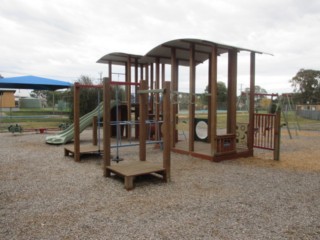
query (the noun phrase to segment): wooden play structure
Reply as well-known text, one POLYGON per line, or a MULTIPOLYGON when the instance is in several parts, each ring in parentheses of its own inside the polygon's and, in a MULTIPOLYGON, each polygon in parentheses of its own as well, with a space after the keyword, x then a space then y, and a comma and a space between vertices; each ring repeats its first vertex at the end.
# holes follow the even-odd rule
MULTIPOLYGON (((255 62, 257 54, 264 54, 262 52, 226 45, 199 39, 179 39, 163 43, 151 50, 143 56, 124 53, 111 53, 104 56, 96 62, 101 63, 108 64, 109 77, 112 78, 112 73, 113 65, 125 66, 125 82, 137 82, 139 78, 146 80, 148 84, 148 89, 153 90, 161 89, 166 78, 170 75, 171 89, 170 112, 170 130, 171 134, 170 143, 171 150, 175 152, 213 161, 219 161, 236 158, 253 156, 253 152, 256 133, 255 126, 254 92, 255 90, 255 62), (205 62, 208 64, 208 75, 206 79, 200 79, 209 87, 208 96, 208 110, 206 119, 207 125, 207 136, 205 141, 198 141, 195 135, 196 121, 195 101, 196 99, 196 83, 201 80, 196 78, 196 70, 198 65, 205 62), (249 117, 248 122, 242 123, 237 122, 237 90, 238 52, 248 52, 249 60, 249 79, 250 83, 249 102, 249 117), (218 62, 221 55, 227 56, 228 88, 228 99, 226 129, 224 134, 217 130, 217 93, 218 71, 218 62), (187 123, 189 131, 185 134, 187 141, 179 141, 177 125, 179 121, 178 101, 179 89, 179 67, 189 68, 189 97, 187 123), (238 129, 242 129, 245 125, 245 129, 242 133, 245 137, 241 145, 237 144, 238 129), (169 73, 165 72, 169 69, 169 73)), ((159 94, 152 94, 149 99, 148 114, 158 121, 161 116, 159 105, 152 104, 159 101, 159 94)), ((279 136, 277 131, 272 132, 276 138, 279 136)))
MULTIPOLYGON (((139 157, 140 161, 121 164, 111 165, 110 145, 110 127, 103 127, 103 148, 106 150, 103 156, 103 161, 104 177, 111 177, 112 173, 124 178, 124 182, 126 190, 131 190, 133 187, 133 181, 135 177, 150 174, 156 174, 161 175, 163 180, 166 182, 170 179, 170 147, 169 143, 170 137, 170 113, 169 109, 170 95, 170 85, 169 81, 164 84, 164 89, 158 90, 157 93, 163 93, 163 122, 162 126, 163 142, 163 163, 159 164, 146 161, 146 143, 147 135, 146 126, 148 103, 148 93, 152 93, 153 91, 147 89, 146 81, 142 81, 140 85, 140 90, 138 91, 139 97, 139 157)), ((103 122, 104 126, 110 126, 110 108, 109 110, 110 102, 110 98, 107 93, 110 92, 110 80, 104 80, 104 111, 103 122)))
MULTIPOLYGON (((87 154, 103 154, 103 162, 104 176, 109 177, 114 174, 124 177, 125 187, 128 191, 133 188, 133 181, 135 177, 148 174, 154 174, 161 177, 166 183, 170 178, 170 133, 169 129, 170 113, 169 109, 170 95, 170 82, 164 83, 164 89, 154 90, 148 90, 146 81, 142 81, 138 84, 132 83, 128 83, 112 82, 108 79, 104 79, 104 85, 82 85, 75 82, 74 91, 74 144, 64 147, 64 156, 72 156, 76 162, 80 161, 82 155, 87 154), (99 122, 96 115, 92 118, 93 130, 92 145, 88 144, 84 145, 80 144, 79 99, 81 88, 103 88, 103 119, 102 123, 103 127, 103 145, 101 149, 97 143, 98 139, 97 134, 97 126, 99 122), (113 115, 123 115, 124 113, 120 111, 111 111, 111 106, 115 106, 114 102, 115 100, 111 101, 111 85, 139 86, 139 107, 135 103, 135 108, 140 110, 138 114, 134 111, 135 119, 128 121, 126 116, 125 121, 120 121, 113 115), (162 95, 162 107, 164 111, 161 122, 163 134, 161 134, 162 138, 158 141, 147 141, 150 127, 146 125, 151 123, 148 117, 148 102, 149 94, 155 92, 162 95), (113 147, 122 147, 136 146, 139 145, 139 162, 127 163, 111 165, 111 161, 120 162, 119 158, 112 158, 110 152, 113 147), (146 144, 153 143, 161 144, 163 152, 163 163, 159 164, 146 161, 146 144), (119 137, 118 132, 125 132, 127 140, 129 137, 139 138, 139 142, 122 145, 111 146, 111 138, 115 137, 117 141, 119 137), (128 132, 132 132, 131 126, 135 126, 134 131, 138 130, 138 135, 132 136, 128 132), (112 136, 112 128, 117 127, 115 136, 112 136), (137 121, 136 117, 140 119, 137 121)), ((160 126, 160 123, 153 126, 160 126)), ((123 106, 117 106, 116 104, 116 108, 123 106)))
MULTIPOLYGON (((253 156, 253 151, 255 147, 274 150, 274 159, 279 159, 280 135, 280 119, 278 115, 255 115, 254 101, 255 97, 255 66, 256 54, 264 54, 260 52, 198 39, 179 39, 163 43, 149 51, 146 55, 137 55, 117 52, 108 54, 99 59, 98 63, 108 64, 108 79, 104 80, 103 91, 103 146, 100 150, 103 154, 103 169, 105 177, 109 177, 113 174, 123 177, 126 189, 132 189, 134 178, 141 175, 150 174, 161 175, 164 181, 170 180, 170 151, 188 155, 216 162, 229 159, 253 156), (129 140, 134 135, 139 141, 139 161, 132 163, 111 164, 111 135, 110 102, 110 86, 113 82, 113 66, 124 68, 124 80, 126 99, 126 122, 122 123, 125 127, 125 135, 129 140), (237 88, 238 52, 248 52, 249 62, 249 73, 250 91, 248 95, 249 116, 247 122, 237 122, 237 88), (221 55, 227 56, 228 100, 226 115, 226 128, 224 132, 218 131, 217 121, 218 103, 217 105, 218 62, 221 55), (177 127, 179 120, 178 98, 179 94, 179 67, 189 68, 188 114, 187 119, 188 131, 182 133, 186 141, 179 141, 179 133, 177 127), (207 116, 200 119, 196 116, 196 103, 197 93, 195 92, 197 80, 196 70, 198 65, 206 61, 208 67, 207 71, 208 75, 206 79, 201 79, 208 87, 207 100, 208 98, 207 116), (152 125, 154 139, 163 145, 163 163, 159 165, 146 161, 146 141, 148 133, 146 124, 149 120, 159 124, 152 125), (206 134, 204 138, 197 136, 198 128, 206 134), (133 132, 131 127, 138 122, 140 122, 133 132), (200 129, 201 124, 206 126, 205 130, 200 129), (170 76, 170 81, 165 80, 170 76)), ((80 161, 79 120, 78 112, 75 107, 74 126, 75 132, 73 154, 76 161, 80 161)), ((78 104, 79 92, 75 90, 75 106, 79 107, 78 104)), ((76 83, 74 89, 81 88, 76 83)), ((96 151, 96 148, 88 151, 96 151)))

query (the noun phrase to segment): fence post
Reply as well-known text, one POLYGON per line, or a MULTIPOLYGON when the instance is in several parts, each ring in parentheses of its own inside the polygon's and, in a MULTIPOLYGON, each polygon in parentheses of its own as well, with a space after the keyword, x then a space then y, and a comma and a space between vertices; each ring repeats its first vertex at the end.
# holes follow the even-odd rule
POLYGON ((281 133, 281 109, 280 111, 276 111, 275 121, 274 140, 274 160, 280 160, 280 151, 281 133))

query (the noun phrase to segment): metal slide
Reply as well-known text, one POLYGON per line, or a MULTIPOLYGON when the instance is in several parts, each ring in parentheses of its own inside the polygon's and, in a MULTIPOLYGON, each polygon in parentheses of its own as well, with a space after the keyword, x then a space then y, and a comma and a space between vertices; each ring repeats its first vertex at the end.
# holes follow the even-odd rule
MULTIPOLYGON (((71 141, 74 137, 74 126, 73 124, 58 134, 57 135, 49 136, 46 137, 46 143, 50 144, 61 145, 59 144, 64 144, 71 141)), ((95 109, 81 117, 80 120, 80 132, 81 132, 90 125, 92 124, 92 120, 94 116, 97 116, 99 111, 100 111, 102 117, 103 111, 103 102, 101 102, 95 109)), ((111 104, 111 109, 116 105, 116 101, 112 101, 111 104)))

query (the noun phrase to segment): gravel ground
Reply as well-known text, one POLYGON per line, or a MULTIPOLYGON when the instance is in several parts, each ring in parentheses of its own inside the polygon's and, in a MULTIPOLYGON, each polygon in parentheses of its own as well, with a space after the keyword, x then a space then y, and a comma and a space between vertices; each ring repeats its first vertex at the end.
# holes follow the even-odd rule
MULTIPOLYGON (((134 191, 125 191, 122 178, 103 178, 101 166, 101 158, 93 156, 83 158, 81 163, 74 162, 72 158, 63 156, 63 146, 46 145, 44 141, 45 135, 26 133, 14 135, 7 133, 0 134, 0 239, 158 239, 320 239, 320 132, 300 132, 292 141, 283 132, 281 162, 273 161, 271 152, 256 151, 254 158, 240 159, 215 163, 172 153, 172 182, 164 183, 152 176, 136 179, 134 191)), ((120 156, 127 161, 138 160, 138 148, 132 147, 120 150, 120 156)), ((147 157, 150 161, 161 161, 162 153, 149 145, 147 157)), ((90 138, 91 132, 82 134, 82 139, 90 138)))

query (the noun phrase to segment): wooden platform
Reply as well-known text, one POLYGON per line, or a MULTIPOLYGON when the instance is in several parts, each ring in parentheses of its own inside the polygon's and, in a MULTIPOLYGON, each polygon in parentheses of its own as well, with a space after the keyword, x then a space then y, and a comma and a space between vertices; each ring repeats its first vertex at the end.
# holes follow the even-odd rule
POLYGON ((166 169, 160 164, 152 163, 144 161, 139 161, 135 162, 129 163, 109 166, 107 168, 107 176, 110 177, 112 173, 119 176, 124 177, 124 181, 125 187, 128 191, 129 190, 133 189, 133 181, 136 176, 138 176, 156 173, 162 175, 164 181, 167 182, 167 178, 166 169))
POLYGON ((188 147, 188 142, 186 141, 179 141, 179 143, 178 141, 173 149, 172 147, 172 152, 189 155, 194 157, 216 162, 219 162, 224 160, 233 159, 252 156, 252 151, 251 153, 248 149, 241 147, 236 147, 236 151, 222 154, 213 156, 211 154, 211 147, 210 143, 203 142, 197 141, 194 142, 194 151, 189 152, 188 147))
MULTIPOLYGON (((103 149, 99 149, 101 150, 99 152, 98 146, 90 145, 80 145, 80 156, 86 154, 94 154, 103 153, 103 149)), ((70 146, 68 146, 64 148, 64 156, 74 156, 74 145, 70 146)))

